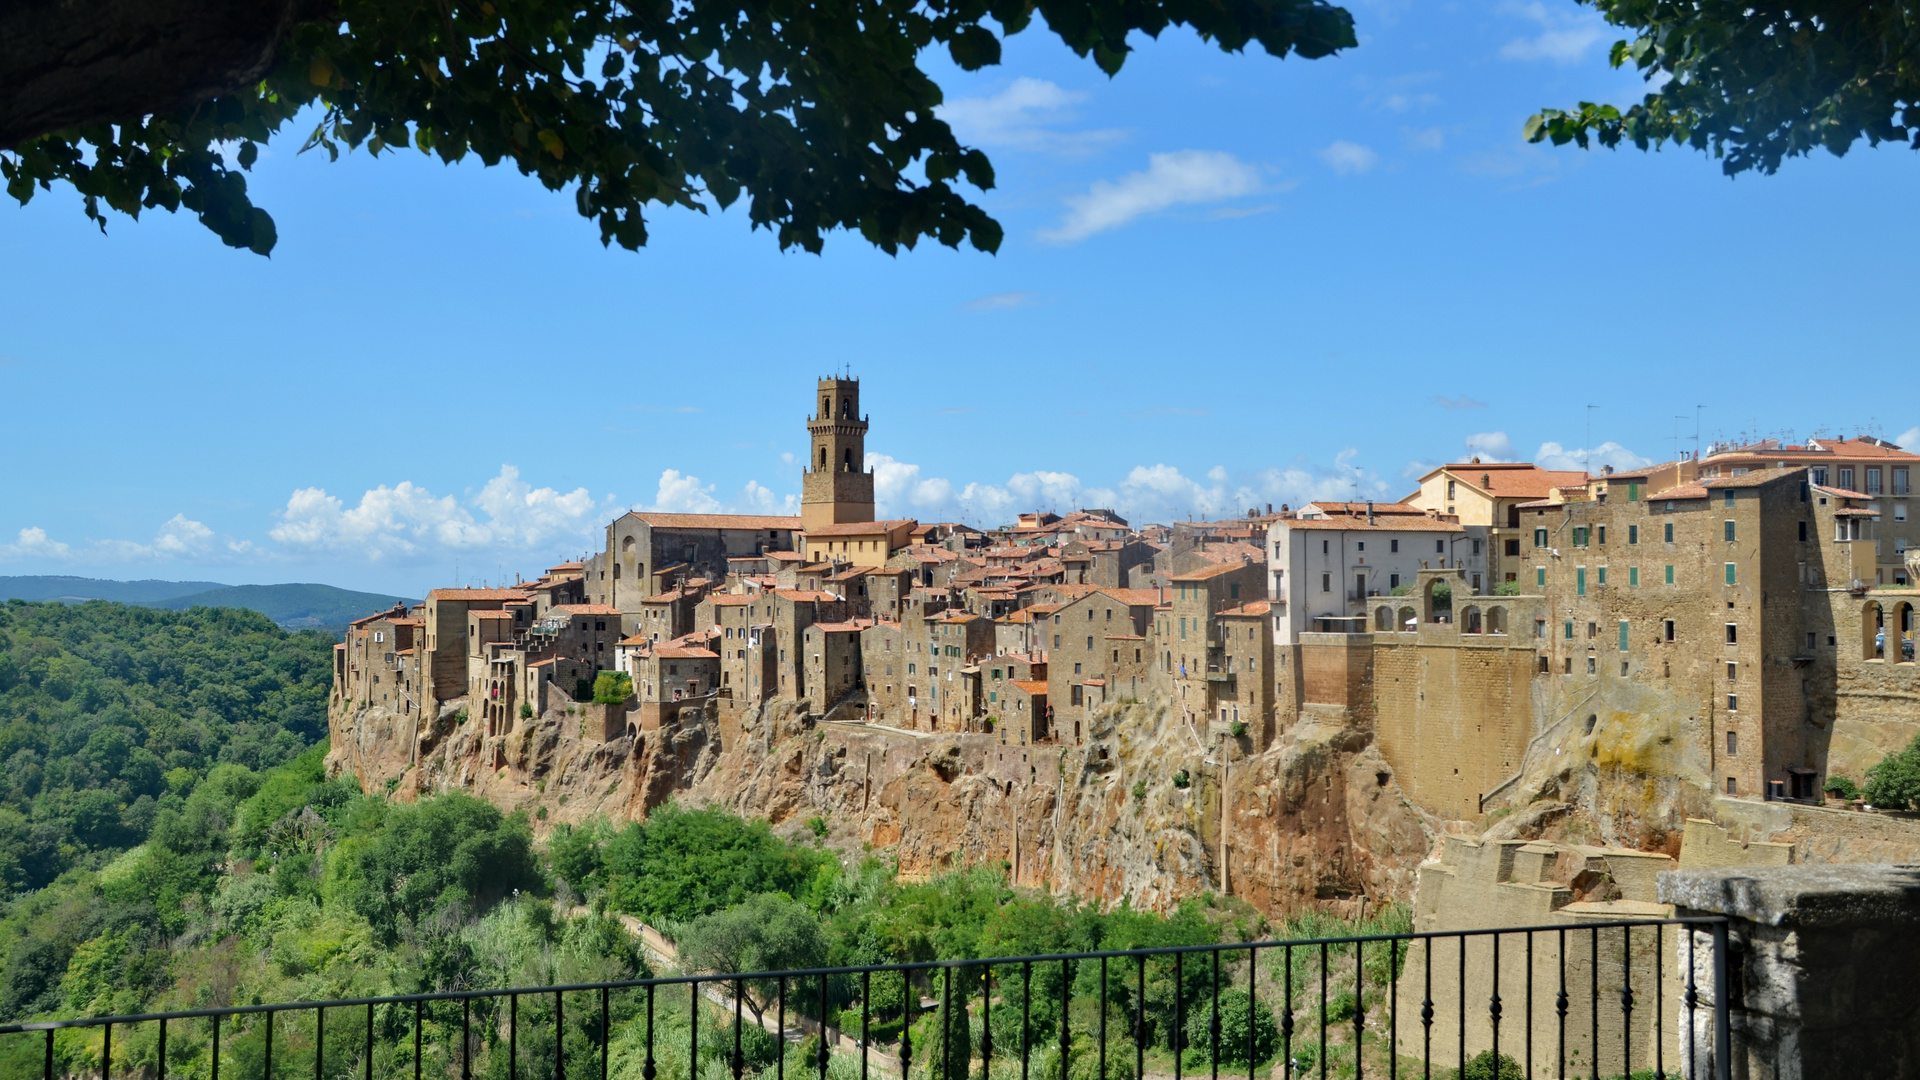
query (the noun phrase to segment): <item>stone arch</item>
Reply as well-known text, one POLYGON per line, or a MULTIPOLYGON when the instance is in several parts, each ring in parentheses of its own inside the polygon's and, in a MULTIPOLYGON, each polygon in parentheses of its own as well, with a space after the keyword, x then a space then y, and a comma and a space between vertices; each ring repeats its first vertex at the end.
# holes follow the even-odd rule
POLYGON ((824 419, 832 417, 832 406, 830 397, 822 397, 821 416, 824 419))
POLYGON ((819 466, 825 468, 828 464, 828 452, 826 447, 822 446, 819 451, 819 466))
POLYGON ((1468 634, 1482 634, 1484 629, 1481 609, 1476 606, 1468 605, 1461 613, 1459 623, 1461 632, 1468 634))
POLYGON ((1871 660, 1883 658, 1886 622, 1884 609, 1878 601, 1869 601, 1863 609, 1861 618, 1863 659, 1871 660))
POLYGON ((843 449, 843 470, 850 472, 854 470, 853 453, 851 447, 843 449))
POLYGON ((1384 606, 1376 610, 1374 630, 1378 632, 1390 632, 1396 629, 1393 618, 1393 608, 1384 606))
POLYGON ((850 398, 844 397, 841 400, 840 416, 842 419, 849 418, 851 414, 850 409, 850 398))
POLYGON ((1500 606, 1491 606, 1486 613, 1486 632, 1490 634, 1503 635, 1508 634, 1508 617, 1507 610, 1500 606))
POLYGON ((1915 609, 1911 603, 1903 601, 1896 604, 1891 625, 1895 632, 1889 634, 1889 659, 1899 662, 1913 662, 1915 609))
POLYGON ((1405 632, 1411 632, 1417 629, 1419 619, 1418 612, 1412 607, 1404 607, 1399 610, 1397 630, 1405 632))
POLYGON ((1453 583, 1441 577, 1428 578, 1421 591, 1424 611, 1428 622, 1452 621, 1452 601, 1453 583), (1440 591, 1444 585, 1445 592, 1440 591))

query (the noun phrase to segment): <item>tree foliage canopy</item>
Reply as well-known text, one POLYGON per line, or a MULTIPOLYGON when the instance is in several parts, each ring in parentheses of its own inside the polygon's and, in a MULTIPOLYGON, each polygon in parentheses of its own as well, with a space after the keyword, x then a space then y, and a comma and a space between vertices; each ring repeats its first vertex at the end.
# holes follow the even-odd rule
POLYGON ((1711 152, 1729 176, 1753 169, 1772 174, 1786 158, 1822 148, 1842 155, 1859 140, 1907 142, 1920 149, 1920 9, 1909 0, 1816 1, 1810 4, 1716 0, 1586 0, 1613 25, 1633 30, 1635 38, 1615 43, 1609 56, 1615 68, 1631 63, 1658 87, 1624 112, 1616 106, 1584 102, 1571 109, 1545 109, 1526 124, 1529 140, 1614 147, 1625 141, 1643 150, 1669 142, 1711 152))
POLYGON ((187 813, 189 792, 223 762, 259 769, 285 761, 325 734, 325 703, 331 671, 330 643, 322 634, 285 632, 254 611, 203 608, 174 612, 100 602, 77 605, 12 602, 0 606, 0 789, 0 885, 9 891, 39 888, 75 865, 100 865, 115 853, 143 842, 165 814, 187 813))
POLYGON ((992 188, 993 169, 983 152, 962 145, 935 111, 943 92, 920 66, 923 52, 941 48, 965 71, 999 63, 1002 38, 1028 28, 1037 14, 1073 50, 1116 74, 1130 49, 1128 34, 1184 25, 1228 52, 1256 44, 1272 55, 1323 56, 1356 43, 1349 13, 1319 0, 342 0, 284 32, 266 77, 205 101, 102 120, 17 141, 0 159, 10 195, 23 202, 58 180, 79 190, 89 216, 104 225, 106 210, 190 209, 227 244, 267 254, 277 239, 273 220, 249 200, 245 176, 265 144, 311 105, 321 116, 302 149, 364 148, 374 154, 410 147, 450 163, 473 155, 489 165, 509 162, 553 191, 573 188, 578 213, 599 223, 601 242, 635 250, 646 242, 646 204, 725 207, 744 197, 752 226, 773 230, 780 245, 818 252, 829 229, 851 229, 890 254, 926 238, 993 251, 1002 228, 955 187, 992 188))

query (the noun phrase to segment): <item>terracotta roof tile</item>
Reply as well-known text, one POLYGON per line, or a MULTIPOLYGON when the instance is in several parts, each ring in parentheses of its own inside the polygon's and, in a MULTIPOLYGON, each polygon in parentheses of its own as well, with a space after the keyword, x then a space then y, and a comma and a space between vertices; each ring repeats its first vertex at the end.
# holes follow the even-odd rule
POLYGON ((442 588, 429 591, 428 599, 448 601, 500 601, 525 599, 525 592, 521 589, 442 588))
POLYGON ((785 530, 799 531, 802 523, 798 517, 633 512, 628 515, 644 522, 652 528, 677 529, 785 530))

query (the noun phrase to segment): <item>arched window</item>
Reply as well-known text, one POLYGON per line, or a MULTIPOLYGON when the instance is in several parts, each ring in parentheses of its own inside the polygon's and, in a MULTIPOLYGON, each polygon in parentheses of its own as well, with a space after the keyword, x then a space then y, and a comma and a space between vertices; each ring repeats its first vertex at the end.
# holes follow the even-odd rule
POLYGON ((841 410, 840 415, 842 419, 848 418, 851 414, 850 407, 850 399, 843 397, 841 404, 841 410))
POLYGON ((831 398, 823 398, 821 410, 821 418, 826 419, 832 417, 831 398))
POLYGON ((1417 630, 1419 619, 1416 610, 1411 607, 1405 607, 1399 610, 1399 629, 1404 632, 1413 632, 1417 630))
POLYGON ((1381 607, 1376 612, 1374 629, 1378 632, 1389 632, 1394 630, 1393 611, 1390 607, 1381 607))
POLYGON ((1886 623, 1884 611, 1878 601, 1871 601, 1864 607, 1862 615, 1863 659, 1881 659, 1885 656, 1886 632, 1886 623))
POLYGON ((843 470, 850 472, 854 470, 853 456, 851 448, 847 448, 843 450, 843 470))
POLYGON ((1895 606, 1892 624, 1898 632, 1889 636, 1897 639, 1897 647, 1890 645, 1888 651, 1888 658, 1898 662, 1912 662, 1915 658, 1914 630, 1915 626, 1915 609, 1910 603, 1902 602, 1895 606))
POLYGON ((1464 609, 1461 618, 1461 632, 1468 634, 1479 634, 1483 632, 1482 613, 1477 606, 1469 606, 1464 609))
POLYGON ((827 461, 828 451, 824 446, 820 448, 820 457, 819 464, 823 469, 828 463, 828 459, 827 461))
POLYGON ((1508 633, 1507 612, 1503 607, 1491 607, 1486 611, 1486 633, 1501 635, 1508 633))

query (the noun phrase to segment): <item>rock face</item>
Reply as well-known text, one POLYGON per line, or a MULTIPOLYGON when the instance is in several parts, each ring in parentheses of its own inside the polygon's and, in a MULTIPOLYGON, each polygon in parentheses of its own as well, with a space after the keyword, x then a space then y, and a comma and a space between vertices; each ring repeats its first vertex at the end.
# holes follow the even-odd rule
POLYGON ((1415 869, 1432 847, 1440 824, 1410 803, 1364 726, 1305 716, 1262 754, 1233 739, 1213 742, 1162 704, 1128 704, 1100 714, 1083 744, 1008 744, 995 734, 929 734, 860 723, 819 722, 788 701, 737 711, 719 705, 692 719, 606 741, 583 738, 580 712, 556 711, 519 721, 512 733, 489 739, 455 701, 426 726, 376 707, 333 716, 330 771, 350 771, 366 789, 406 798, 459 789, 534 817, 537 831, 602 815, 616 821, 636 819, 671 798, 784 823, 823 817, 834 834, 894 854, 904 875, 922 876, 967 865, 1004 863, 1018 884, 1161 912, 1207 890, 1241 897, 1273 915, 1317 904, 1410 899, 1415 869))

